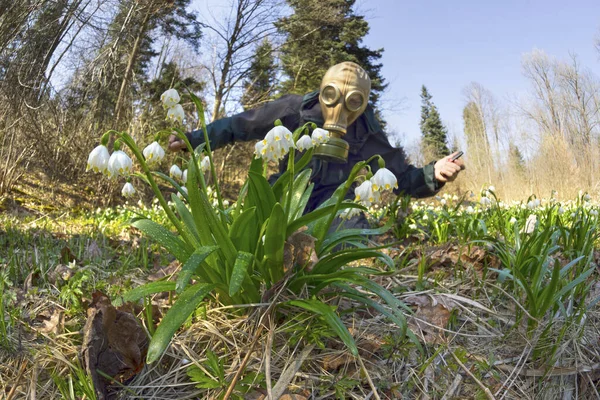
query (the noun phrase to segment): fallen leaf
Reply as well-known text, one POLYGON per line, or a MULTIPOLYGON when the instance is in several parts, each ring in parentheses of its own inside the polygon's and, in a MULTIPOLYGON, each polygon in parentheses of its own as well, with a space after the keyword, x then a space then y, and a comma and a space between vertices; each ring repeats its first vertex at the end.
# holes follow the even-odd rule
POLYGON ((438 302, 435 298, 425 295, 419 296, 411 296, 402 300, 409 305, 417 305, 417 309, 408 319, 409 325, 413 331, 422 333, 416 336, 422 336, 426 343, 440 343, 444 341, 444 332, 440 328, 446 328, 449 321, 452 309, 448 308, 446 304, 455 304, 446 300, 438 302))
POLYGON ((32 327, 37 331, 43 333, 51 333, 55 335, 62 331, 64 326, 64 313, 59 309, 55 307, 44 310, 35 316, 34 323, 32 327))
POLYGON ((93 299, 88 311, 88 317, 84 329, 84 335, 81 352, 86 370, 91 377, 99 399, 108 399, 111 392, 109 386, 111 381, 98 373, 100 371, 118 381, 123 382, 140 372, 143 367, 148 345, 148 339, 137 318, 132 314, 115 309, 107 296, 100 292, 96 292, 92 294, 93 299))

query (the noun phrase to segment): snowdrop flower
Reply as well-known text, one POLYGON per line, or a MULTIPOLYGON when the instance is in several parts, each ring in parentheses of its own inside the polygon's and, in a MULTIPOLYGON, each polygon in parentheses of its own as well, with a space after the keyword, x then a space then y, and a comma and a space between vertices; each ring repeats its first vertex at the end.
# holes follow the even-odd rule
POLYGON ((590 195, 586 193, 583 197, 583 200, 587 202, 589 202, 591 200, 591 196, 590 195))
POLYGON ((417 225, 413 223, 414 224, 410 224, 409 227, 409 229, 413 230, 417 230, 417 225))
POLYGON ((264 139, 255 145, 255 156, 271 161, 278 161, 288 153, 290 149, 295 147, 292 134, 286 127, 279 125, 281 126, 276 126, 268 132, 264 139))
POLYGON ((534 231, 537 223, 537 217, 535 214, 531 214, 527 219, 525 225, 525 226, 521 232, 523 233, 530 234, 534 231))
POLYGON ((181 124, 185 116, 183 108, 180 104, 177 104, 172 107, 168 109, 167 115, 167 119, 175 121, 181 124))
POLYGON ((468 206, 465 211, 469 214, 471 214, 475 212, 474 208, 472 206, 468 206))
POLYGON ((360 210, 356 208, 346 208, 340 212, 340 218, 345 219, 349 219, 356 215, 360 214, 360 210))
POLYGON ((181 178, 183 183, 187 183, 187 169, 182 172, 182 176, 181 178))
POLYGON ((422 219, 426 221, 426 220, 430 219, 429 218, 427 214, 424 214, 422 218, 422 219))
POLYGON ((510 221, 508 222, 512 225, 514 225, 517 221, 518 220, 514 217, 511 217, 510 221))
POLYGON ((136 191, 133 185, 129 182, 127 182, 123 187, 121 192, 124 197, 129 198, 133 196, 136 192, 136 191))
POLYGON ((598 214, 598 210, 592 209, 594 210, 590 210, 590 214, 594 216, 597 216, 598 214))
MULTIPOLYGON (((188 191, 186 187, 181 187, 182 190, 187 196, 188 192, 188 191)), ((181 192, 178 192, 177 195, 180 198, 184 197, 183 196, 181 192)))
POLYGON ((95 172, 100 172, 104 173, 107 169, 110 156, 107 147, 103 145, 99 145, 90 152, 87 163, 86 171, 91 169, 95 172))
POLYGON ((535 199, 528 202, 527 207, 530 209, 534 209, 540 206, 541 202, 539 199, 535 199))
POLYGON ((492 185, 490 185, 487 190, 490 192, 495 192, 496 190, 494 186, 492 185))
POLYGON ((152 163, 158 163, 164 158, 165 152, 164 150, 156 140, 143 149, 143 154, 149 164, 152 163))
POLYGON ((225 207, 229 207, 230 203, 228 200, 223 200, 223 206, 225 207))
POLYGON ((558 215, 560 215, 564 214, 565 210, 563 207, 559 207, 558 212, 557 210, 558 215))
POLYGON ((169 89, 168 90, 164 92, 161 96, 161 100, 164 108, 171 108, 175 106, 179 103, 180 99, 180 96, 176 89, 169 89))
POLYGON ((210 169, 210 160, 208 156, 205 156, 201 162, 201 170, 205 173, 209 171, 210 169))
POLYGON ((315 146, 316 145, 323 144, 327 142, 329 140, 330 136, 329 132, 327 130, 320 128, 316 128, 312 133, 312 140, 315 146))
POLYGON ((439 202, 443 205, 446 205, 447 204, 447 200, 445 199, 443 199, 439 202))
POLYGON ((390 190, 398 188, 397 180, 395 175, 391 171, 386 168, 380 168, 374 175, 371 179, 374 191, 386 190, 390 190))
POLYGON ((314 146, 313 142, 310 136, 306 135, 303 135, 296 143, 297 150, 304 151, 314 146))
POLYGON ((452 196, 452 200, 454 201, 458 201, 459 199, 459 198, 456 194, 452 196))
POLYGON ((108 163, 107 171, 109 177, 111 178, 118 175, 122 175, 124 176, 130 174, 132 170, 132 161, 130 157, 124 152, 120 150, 116 150, 110 157, 108 163))
POLYGON ((183 173, 181 169, 176 165, 172 165, 170 169, 169 174, 172 178, 177 179, 182 179, 182 175, 183 173))
POLYGON ((373 190, 373 185, 370 180, 366 180, 359 186, 355 190, 355 200, 367 207, 368 207, 374 202, 379 201, 379 192, 373 190))
POLYGON ((480 204, 484 206, 487 206, 491 204, 492 203, 490 199, 486 197, 482 197, 480 200, 480 204))

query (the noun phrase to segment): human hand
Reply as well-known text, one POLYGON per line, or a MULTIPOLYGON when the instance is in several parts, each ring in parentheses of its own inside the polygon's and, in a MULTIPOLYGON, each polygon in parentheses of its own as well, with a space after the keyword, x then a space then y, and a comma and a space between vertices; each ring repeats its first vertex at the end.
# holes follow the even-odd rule
POLYGON ((452 161, 451 158, 458 153, 456 152, 439 160, 434 164, 434 170, 435 178, 440 182, 450 182, 455 180, 461 170, 465 169, 465 166, 463 160, 459 159, 452 161))
POLYGON ((171 134, 168 141, 168 148, 169 150, 174 152, 182 150, 186 148, 186 145, 184 141, 177 136, 173 134, 171 134))

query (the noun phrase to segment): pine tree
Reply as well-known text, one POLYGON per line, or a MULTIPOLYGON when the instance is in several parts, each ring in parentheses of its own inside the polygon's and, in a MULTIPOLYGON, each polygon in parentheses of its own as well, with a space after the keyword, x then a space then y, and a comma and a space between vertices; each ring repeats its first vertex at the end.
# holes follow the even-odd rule
POLYGON ((526 175, 526 167, 524 158, 521 152, 518 147, 514 143, 510 142, 509 145, 509 165, 517 175, 523 179, 526 175))
POLYGON ((422 139, 421 143, 423 153, 426 159, 430 158, 439 159, 450 154, 447 143, 447 129, 443 124, 437 108, 431 100, 431 95, 423 84, 421 94, 422 104, 420 125, 422 134, 422 139))
POLYGON ((281 48, 281 61, 283 70, 288 79, 282 82, 281 89, 282 93, 292 93, 303 94, 319 88, 322 78, 329 67, 344 61, 352 61, 362 66, 370 76, 372 85, 370 99, 372 105, 376 106, 380 96, 386 85, 380 71, 383 64, 377 62, 382 56, 383 49, 372 50, 362 45, 362 41, 369 31, 368 23, 363 16, 354 14, 353 7, 356 0, 287 0, 288 5, 292 8, 293 14, 276 22, 277 29, 287 37, 281 48))
POLYGON ((271 99, 273 96, 276 83, 277 67, 275 62, 272 44, 266 37, 257 48, 251 64, 249 73, 243 84, 244 88, 244 93, 241 100, 243 106, 245 110, 254 108, 271 99))

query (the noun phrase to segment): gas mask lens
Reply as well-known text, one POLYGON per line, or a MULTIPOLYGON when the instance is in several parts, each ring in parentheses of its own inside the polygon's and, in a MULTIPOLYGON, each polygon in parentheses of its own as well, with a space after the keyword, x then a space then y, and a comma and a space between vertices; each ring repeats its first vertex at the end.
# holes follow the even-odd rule
POLYGON ((339 100, 341 95, 340 94, 340 90, 335 86, 331 84, 330 84, 323 88, 321 92, 321 97, 323 101, 326 105, 331 106, 335 105, 339 100))
POLYGON ((363 93, 362 93, 358 91, 352 91, 346 96, 345 103, 347 109, 352 112, 355 112, 361 109, 365 101, 363 93))

